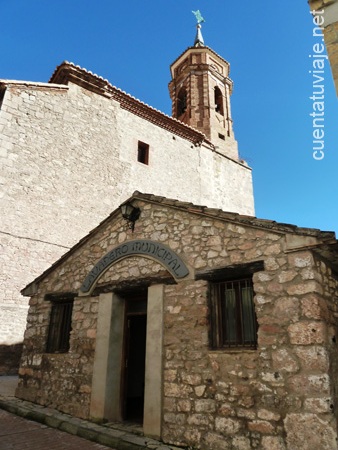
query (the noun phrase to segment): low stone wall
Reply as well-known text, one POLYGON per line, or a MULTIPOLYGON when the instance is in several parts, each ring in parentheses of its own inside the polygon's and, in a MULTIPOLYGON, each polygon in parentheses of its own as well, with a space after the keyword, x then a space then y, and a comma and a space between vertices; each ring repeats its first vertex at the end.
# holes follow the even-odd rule
POLYGON ((18 373, 23 344, 19 342, 18 344, 6 345, 0 345, 0 376, 7 375, 15 375, 18 373))

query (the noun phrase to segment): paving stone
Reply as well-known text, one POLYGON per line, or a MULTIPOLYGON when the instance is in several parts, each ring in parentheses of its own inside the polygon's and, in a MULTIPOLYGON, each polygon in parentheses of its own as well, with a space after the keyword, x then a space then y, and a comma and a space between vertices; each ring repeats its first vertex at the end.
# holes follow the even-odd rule
MULTIPOLYGON (((131 426, 126 426, 124 430, 109 427, 108 424, 100 425, 70 416, 71 415, 61 413, 56 410, 38 405, 12 397, 0 397, 0 450, 45 450, 48 442, 48 450, 57 450, 104 450, 110 448, 117 450, 139 450, 143 449, 166 450, 179 450, 179 447, 169 447, 164 445, 158 441, 130 433, 131 426), (8 436, 5 441, 3 436, 7 436, 12 429, 17 430, 17 421, 19 421, 21 429, 30 433, 29 439, 33 446, 31 447, 23 447, 23 443, 28 439, 14 438, 15 446, 10 446, 8 436), (62 438, 58 438, 63 447, 52 446, 53 439, 47 438, 43 432, 43 438, 46 446, 40 445, 39 441, 40 437, 36 434, 36 439, 32 437, 32 430, 38 430, 39 434, 43 430, 55 431, 57 428, 62 438), (76 442, 71 439, 77 438, 82 440, 76 442), (68 447, 68 441, 70 442, 73 447, 68 447), (11 428, 10 423, 14 424, 11 428)), ((113 424, 114 427, 118 427, 118 424, 113 424)))

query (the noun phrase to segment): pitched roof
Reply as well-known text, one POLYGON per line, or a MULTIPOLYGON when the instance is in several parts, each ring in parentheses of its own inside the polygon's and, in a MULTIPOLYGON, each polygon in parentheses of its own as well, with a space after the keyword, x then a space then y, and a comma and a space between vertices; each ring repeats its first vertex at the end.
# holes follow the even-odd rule
MULTIPOLYGON (((281 234, 289 234, 309 238, 308 243, 302 247, 296 246, 292 247, 293 244, 291 240, 291 250, 301 250, 302 248, 312 250, 321 257, 329 261, 334 270, 338 272, 338 241, 336 240, 335 233, 330 231, 322 231, 318 229, 298 227, 296 225, 281 223, 271 220, 261 219, 251 216, 246 216, 231 212, 226 212, 220 209, 210 208, 203 206, 151 194, 140 193, 139 191, 135 191, 132 196, 123 203, 139 200, 151 203, 170 207, 193 214, 200 215, 207 217, 216 218, 221 221, 234 223, 245 226, 257 228, 281 234)), ((30 296, 34 286, 57 267, 79 248, 87 242, 108 222, 120 212, 118 207, 96 227, 92 230, 51 266, 33 281, 26 286, 21 292, 24 295, 30 296)))
POLYGON ((64 62, 57 66, 49 82, 55 84, 67 84, 71 82, 91 91, 103 96, 117 101, 123 109, 127 110, 138 116, 187 140, 197 145, 203 142, 212 147, 214 147, 204 134, 176 119, 165 114, 130 95, 109 83, 109 81, 79 66, 65 60, 64 62))

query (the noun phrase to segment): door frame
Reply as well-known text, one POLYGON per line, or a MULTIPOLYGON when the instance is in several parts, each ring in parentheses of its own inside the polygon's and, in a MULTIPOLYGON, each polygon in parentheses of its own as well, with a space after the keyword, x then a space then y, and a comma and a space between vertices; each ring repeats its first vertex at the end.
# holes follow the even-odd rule
MULTIPOLYGON (((146 324, 147 322, 147 302, 148 298, 147 293, 143 294, 139 294, 127 293, 126 295, 121 294, 125 301, 125 309, 123 345, 122 360, 121 390, 121 415, 124 420, 128 420, 127 415, 127 406, 128 384, 129 368, 127 365, 130 354, 130 330, 129 323, 132 318, 142 316, 146 316, 146 324), (143 311, 135 312, 129 311, 129 307, 133 302, 142 301, 146 300, 146 307, 143 311)), ((146 358, 147 344, 145 335, 145 340, 144 344, 145 350, 145 356, 146 358)), ((145 360, 144 362, 144 383, 145 381, 145 360)), ((143 411, 144 409, 144 402, 143 404, 143 411)), ((142 421, 143 419, 143 412, 142 414, 142 421)), ((143 396, 144 398, 144 391, 143 396)))
MULTIPOLYGON (((123 329, 125 313, 124 309, 125 305, 124 299, 114 292, 100 294, 99 301, 96 343, 93 368, 92 391, 90 409, 90 418, 96 421, 122 421, 121 408, 121 385, 122 369, 123 329)), ((145 391, 143 429, 144 435, 158 439, 161 439, 162 409, 163 383, 163 317, 164 285, 159 284, 148 287, 147 318, 146 354, 145 377, 145 391)))

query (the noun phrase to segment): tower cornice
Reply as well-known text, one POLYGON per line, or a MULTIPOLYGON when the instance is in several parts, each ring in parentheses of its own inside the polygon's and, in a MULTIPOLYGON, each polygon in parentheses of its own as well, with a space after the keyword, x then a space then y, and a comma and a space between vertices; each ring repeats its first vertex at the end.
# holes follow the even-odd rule
POLYGON ((223 58, 217 53, 209 47, 207 46, 200 47, 192 46, 190 47, 189 47, 177 57, 175 61, 170 65, 171 75, 173 78, 173 71, 174 69, 184 56, 185 57, 191 53, 208 53, 218 60, 217 62, 222 65, 228 67, 228 72, 230 72, 230 63, 223 58))

